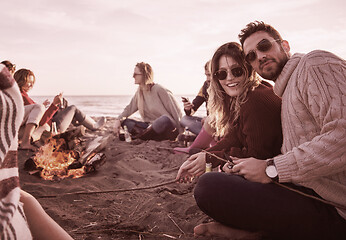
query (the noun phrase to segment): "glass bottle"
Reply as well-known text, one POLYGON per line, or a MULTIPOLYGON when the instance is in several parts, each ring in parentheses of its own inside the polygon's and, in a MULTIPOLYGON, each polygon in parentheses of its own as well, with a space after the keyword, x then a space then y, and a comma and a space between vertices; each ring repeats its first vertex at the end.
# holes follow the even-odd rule
POLYGON ((51 131, 51 132, 53 136, 58 134, 57 127, 56 126, 56 122, 52 122, 51 131))
POLYGON ((127 142, 131 142, 132 141, 131 136, 126 125, 124 125, 123 129, 124 127, 124 133, 125 141, 127 142))

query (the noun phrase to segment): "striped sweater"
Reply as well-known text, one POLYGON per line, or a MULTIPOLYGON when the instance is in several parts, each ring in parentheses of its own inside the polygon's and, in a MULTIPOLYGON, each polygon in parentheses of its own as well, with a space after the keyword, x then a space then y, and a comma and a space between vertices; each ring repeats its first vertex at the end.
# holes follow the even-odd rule
POLYGON ((20 198, 20 191, 17 160, 17 147, 18 143, 17 138, 17 133, 23 118, 23 102, 17 85, 5 66, 0 63, 0 200, 0 239, 32 239, 25 217, 22 204, 19 200, 20 198))
MULTIPOLYGON (((305 54, 294 54, 287 63, 275 83, 274 92, 282 98, 282 117, 283 139, 282 154, 273 159, 277 168, 280 182, 292 182, 312 189, 322 197, 327 200, 346 206, 346 90, 346 65, 344 60, 328 52, 318 50, 305 54)), ((346 220, 346 210, 337 209, 341 216, 346 220)))

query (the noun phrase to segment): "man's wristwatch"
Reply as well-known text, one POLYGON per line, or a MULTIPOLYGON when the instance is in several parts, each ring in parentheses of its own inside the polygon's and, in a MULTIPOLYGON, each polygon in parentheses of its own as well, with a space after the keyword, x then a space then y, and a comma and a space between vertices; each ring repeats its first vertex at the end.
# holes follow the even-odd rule
POLYGON ((267 159, 267 166, 265 170, 267 176, 273 180, 274 181, 278 182, 279 178, 278 177, 278 173, 273 159, 269 159, 268 161, 267 159))

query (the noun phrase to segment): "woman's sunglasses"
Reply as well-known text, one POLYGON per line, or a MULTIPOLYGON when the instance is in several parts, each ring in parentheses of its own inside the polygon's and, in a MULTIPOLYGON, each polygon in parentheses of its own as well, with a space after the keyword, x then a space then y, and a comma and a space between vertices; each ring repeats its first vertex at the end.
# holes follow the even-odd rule
MULTIPOLYGON (((277 39, 276 40, 270 41, 267 39, 263 39, 256 45, 256 49, 261 52, 265 52, 269 51, 272 47, 272 42, 281 41, 277 39)), ((245 60, 250 63, 251 62, 252 62, 257 59, 257 55, 255 51, 256 50, 250 50, 246 56, 245 55, 245 60)))
MULTIPOLYGON (((218 70, 218 71, 214 73, 214 76, 219 80, 224 80, 226 79, 228 75, 228 71, 226 70, 218 70)), ((235 67, 230 70, 233 76, 235 77, 239 77, 243 75, 244 74, 244 70, 240 67, 235 67)))
POLYGON ((133 78, 138 75, 143 75, 139 73, 134 73, 133 76, 133 78))

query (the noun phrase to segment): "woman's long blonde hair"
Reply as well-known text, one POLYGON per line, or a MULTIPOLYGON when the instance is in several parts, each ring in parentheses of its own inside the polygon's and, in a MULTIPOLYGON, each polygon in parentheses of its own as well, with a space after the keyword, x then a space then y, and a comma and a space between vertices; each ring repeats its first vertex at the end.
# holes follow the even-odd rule
POLYGON ((237 121, 239 117, 241 105, 246 101, 247 94, 258 86, 261 81, 258 76, 254 71, 250 64, 245 61, 245 57, 240 44, 233 42, 229 42, 219 47, 214 54, 211 63, 211 70, 212 78, 210 86, 208 90, 209 96, 208 102, 209 122, 210 126, 215 130, 215 136, 223 136, 229 132, 233 128, 237 126, 237 121), (234 59, 244 71, 246 78, 240 87, 242 88, 242 92, 237 96, 231 97, 225 92, 218 79, 216 78, 215 74, 219 69, 219 61, 222 55, 226 55, 234 59))
POLYGON ((147 63, 141 62, 140 62, 136 64, 136 66, 140 71, 143 75, 144 79, 144 85, 140 85, 143 89, 140 90, 150 90, 152 86, 154 83, 153 78, 154 80, 154 75, 152 67, 147 63))
POLYGON ((153 82, 154 75, 152 67, 148 64, 148 63, 140 62, 136 64, 136 66, 140 71, 144 78, 143 77, 144 84, 140 84, 138 88, 138 95, 139 93, 138 102, 138 109, 141 116, 143 116, 145 115, 144 110, 144 97, 145 91, 150 91, 153 85, 154 85, 154 80, 153 82))

